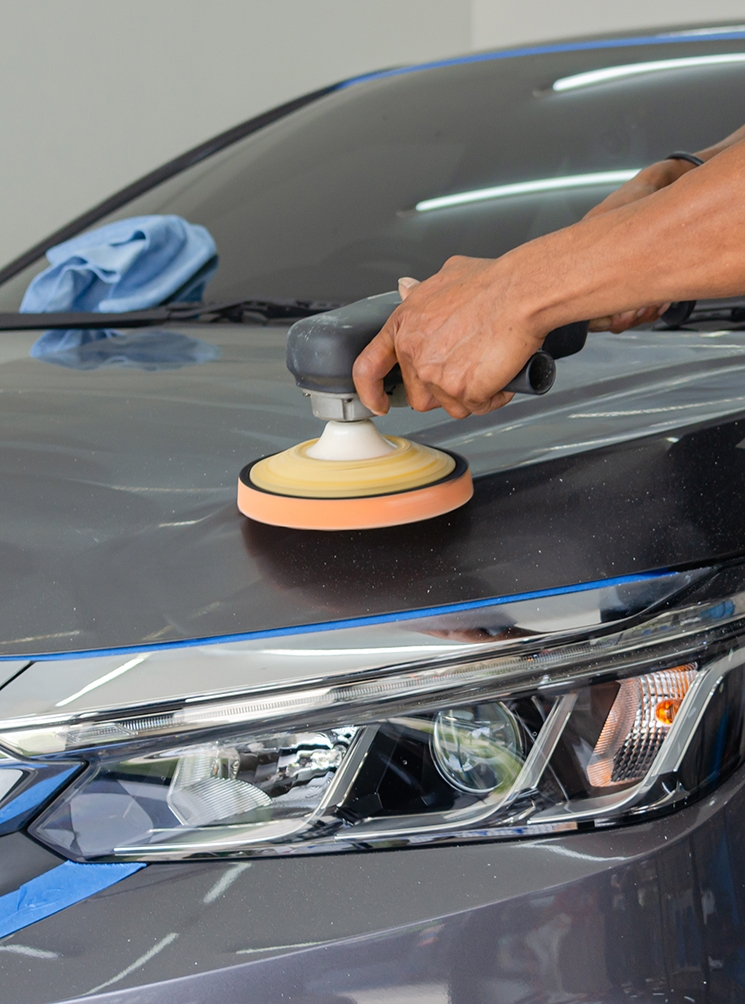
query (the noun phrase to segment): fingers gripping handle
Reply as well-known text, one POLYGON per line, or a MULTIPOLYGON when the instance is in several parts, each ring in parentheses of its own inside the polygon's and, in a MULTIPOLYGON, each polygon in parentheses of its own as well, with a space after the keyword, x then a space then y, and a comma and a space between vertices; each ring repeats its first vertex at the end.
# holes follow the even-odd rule
MULTIPOLYGON (((397 291, 370 297, 331 311, 301 319, 292 325, 287 336, 287 366, 301 389, 311 392, 340 395, 355 393, 352 371, 356 358, 382 328, 401 300, 397 291)), ((542 349, 531 357, 521 371, 505 388, 511 392, 538 395, 546 393, 555 381, 555 359, 578 352, 584 346, 588 330, 588 322, 578 322, 554 330, 547 335, 542 349)), ((390 392, 401 380, 400 368, 396 365, 386 379, 386 390, 390 392)))

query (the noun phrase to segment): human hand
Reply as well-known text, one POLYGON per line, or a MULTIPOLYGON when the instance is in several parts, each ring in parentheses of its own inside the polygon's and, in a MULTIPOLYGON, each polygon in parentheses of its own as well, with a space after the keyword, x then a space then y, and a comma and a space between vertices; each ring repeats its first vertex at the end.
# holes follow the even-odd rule
POLYGON ((407 277, 398 284, 404 302, 395 310, 382 330, 358 357, 354 367, 355 386, 363 403, 376 414, 386 414, 389 404, 382 380, 396 362, 400 364, 410 406, 421 412, 442 406, 455 419, 474 414, 484 414, 509 402, 514 394, 502 390, 541 346, 546 331, 539 332, 517 305, 523 303, 514 270, 504 266, 505 258, 494 260, 452 257, 437 274, 421 283, 407 277))
POLYGON ((670 302, 662 305, 639 308, 635 311, 630 311, 594 319, 589 322, 589 330, 593 332, 609 331, 615 333, 620 333, 645 323, 654 323, 671 306, 670 302))

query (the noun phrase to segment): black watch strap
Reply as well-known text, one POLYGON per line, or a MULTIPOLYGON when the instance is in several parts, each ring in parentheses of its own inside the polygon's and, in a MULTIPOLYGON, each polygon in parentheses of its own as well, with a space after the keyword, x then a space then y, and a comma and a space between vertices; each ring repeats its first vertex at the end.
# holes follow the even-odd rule
POLYGON ((687 161, 695 166, 700 166, 704 164, 704 161, 699 157, 694 154, 684 151, 675 151, 667 155, 666 159, 674 159, 687 161))

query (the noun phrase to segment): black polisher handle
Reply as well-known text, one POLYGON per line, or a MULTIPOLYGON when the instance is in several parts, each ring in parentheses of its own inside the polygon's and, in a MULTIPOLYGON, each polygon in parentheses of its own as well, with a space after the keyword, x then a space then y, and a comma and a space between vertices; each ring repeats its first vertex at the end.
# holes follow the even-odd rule
MULTIPOLYGON (((355 394, 352 371, 355 360, 380 330, 401 301, 398 291, 373 296, 333 310, 301 319, 290 327, 287 338, 287 365, 300 388, 313 392, 340 394, 355 394)), ((588 322, 577 322, 554 330, 547 335, 541 350, 533 355, 524 368, 505 388, 512 392, 538 395, 546 393, 555 381, 555 359, 576 353, 584 346, 588 331, 588 322)), ((386 380, 387 391, 402 381, 400 371, 396 365, 386 380)))

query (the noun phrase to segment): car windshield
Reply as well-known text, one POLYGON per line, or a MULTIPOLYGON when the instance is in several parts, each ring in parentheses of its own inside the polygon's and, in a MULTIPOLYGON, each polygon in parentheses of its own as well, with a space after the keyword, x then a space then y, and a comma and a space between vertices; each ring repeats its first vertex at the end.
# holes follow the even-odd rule
MULTIPOLYGON (((173 213, 207 227, 216 240, 220 264, 206 291, 205 299, 298 298, 344 302, 392 289, 401 275, 423 278, 433 273, 453 254, 494 257, 525 241, 574 222, 640 167, 678 148, 697 149, 717 141, 745 121, 745 63, 728 61, 597 80, 586 79, 555 89, 552 83, 586 71, 642 60, 665 60, 703 53, 745 52, 745 41, 730 41, 597 49, 515 58, 494 58, 376 78, 346 86, 264 128, 143 194, 100 222, 150 213, 173 213)), ((41 259, 0 288, 0 311, 16 310, 28 282, 46 263, 41 259)))

